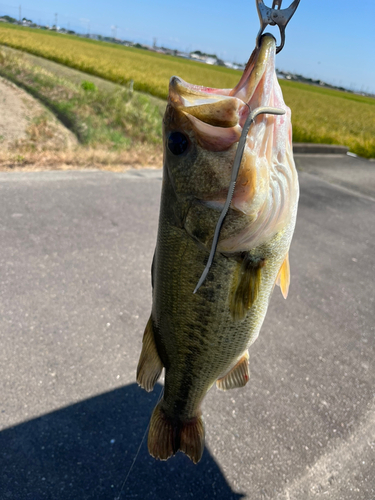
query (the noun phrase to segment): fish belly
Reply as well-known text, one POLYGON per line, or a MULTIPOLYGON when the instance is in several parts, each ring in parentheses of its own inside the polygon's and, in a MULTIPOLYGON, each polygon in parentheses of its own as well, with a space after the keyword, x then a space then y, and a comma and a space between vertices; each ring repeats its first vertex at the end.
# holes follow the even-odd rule
MULTIPOLYGON (((235 365, 250 345, 257 337, 266 313, 269 300, 283 257, 275 258, 268 256, 268 261, 262 272, 258 296, 243 319, 234 320, 231 310, 236 275, 240 264, 237 258, 233 258, 217 253, 210 271, 205 282, 197 293, 192 294, 207 260, 207 251, 189 236, 183 228, 177 227, 166 218, 161 218, 154 264, 154 290, 152 316, 157 350, 166 371, 165 376, 164 411, 172 418, 189 419, 195 416, 208 389, 235 365)), ((263 253, 268 254, 265 247, 263 253)))

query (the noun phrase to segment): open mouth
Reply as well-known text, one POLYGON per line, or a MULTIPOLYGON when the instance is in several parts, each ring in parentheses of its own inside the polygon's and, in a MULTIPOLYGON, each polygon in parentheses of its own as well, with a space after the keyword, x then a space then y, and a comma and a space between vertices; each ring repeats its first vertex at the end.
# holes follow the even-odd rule
POLYGON ((201 145, 211 150, 218 151, 226 149, 239 140, 243 126, 250 111, 260 106, 269 106, 285 108, 277 82, 275 71, 275 60, 276 48, 275 39, 270 35, 264 35, 261 40, 260 47, 254 50, 239 82, 233 89, 218 89, 190 84, 177 77, 172 77, 169 90, 169 102, 175 109, 184 113, 189 119, 197 135, 201 145))

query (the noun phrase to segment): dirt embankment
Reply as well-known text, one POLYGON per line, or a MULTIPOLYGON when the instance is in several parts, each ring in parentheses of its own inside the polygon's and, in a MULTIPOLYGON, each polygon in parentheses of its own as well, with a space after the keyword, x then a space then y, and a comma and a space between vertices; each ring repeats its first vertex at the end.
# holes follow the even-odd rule
POLYGON ((77 140, 73 133, 67 129, 45 108, 37 101, 24 91, 12 83, 0 77, 0 148, 2 153, 7 152, 13 152, 18 148, 28 144, 36 149, 41 148, 43 143, 44 148, 71 148, 77 144, 77 140))
POLYGON ((26 130, 28 126, 28 121, 27 117, 28 111, 24 102, 27 98, 13 85, 1 79, 0 80, 0 138, 2 149, 7 148, 15 142, 13 141, 21 140, 26 138, 26 130))
POLYGON ((54 115, 26 92, 0 76, 0 170, 30 167, 35 167, 34 159, 43 156, 48 151, 50 156, 54 151, 71 151, 77 146, 78 142, 74 134, 63 126, 54 116, 54 115))
POLYGON ((155 140, 154 123, 158 123, 160 127, 162 113, 159 102, 155 102, 148 96, 142 96, 135 92, 133 98, 124 101, 124 88, 114 84, 19 51, 0 46, 0 103, 0 170, 31 170, 93 168, 121 171, 131 168, 160 168, 162 164, 160 139, 155 140))

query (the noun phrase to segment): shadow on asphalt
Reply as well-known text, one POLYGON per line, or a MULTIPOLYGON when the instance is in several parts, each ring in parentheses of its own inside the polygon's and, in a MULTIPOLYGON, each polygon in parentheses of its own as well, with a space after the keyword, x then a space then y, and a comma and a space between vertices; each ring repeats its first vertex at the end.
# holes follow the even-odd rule
POLYGON ((111 500, 116 498, 163 499, 188 498, 233 500, 243 498, 242 494, 233 492, 227 483, 219 467, 206 449, 201 462, 196 466, 181 453, 166 462, 156 461, 148 455, 146 440, 142 445, 133 469, 119 498, 121 487, 134 459, 161 389, 159 384, 151 394, 145 393, 135 383, 97 396, 5 430, 0 433, 0 499, 35 500, 48 498, 56 500, 79 499, 111 500))

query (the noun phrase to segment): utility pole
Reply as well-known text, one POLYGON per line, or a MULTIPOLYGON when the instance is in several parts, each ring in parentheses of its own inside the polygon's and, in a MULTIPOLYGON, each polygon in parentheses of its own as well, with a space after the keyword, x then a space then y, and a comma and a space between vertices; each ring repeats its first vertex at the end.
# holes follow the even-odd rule
POLYGON ((22 21, 21 6, 20 4, 19 6, 19 20, 20 24, 22 21))
POLYGON ((58 13, 55 13, 55 27, 57 31, 58 16, 58 13))

